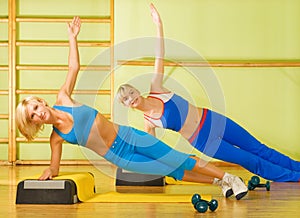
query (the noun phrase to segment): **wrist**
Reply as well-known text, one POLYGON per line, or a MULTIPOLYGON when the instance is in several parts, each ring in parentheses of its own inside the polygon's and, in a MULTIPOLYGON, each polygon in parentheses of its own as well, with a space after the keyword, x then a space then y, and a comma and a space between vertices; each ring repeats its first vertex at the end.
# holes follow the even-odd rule
POLYGON ((49 169, 51 173, 52 176, 57 176, 59 171, 58 169, 53 167, 49 167, 49 169))
POLYGON ((71 35, 70 33, 69 38, 70 41, 75 40, 76 41, 77 40, 77 36, 74 36, 72 33, 71 35))

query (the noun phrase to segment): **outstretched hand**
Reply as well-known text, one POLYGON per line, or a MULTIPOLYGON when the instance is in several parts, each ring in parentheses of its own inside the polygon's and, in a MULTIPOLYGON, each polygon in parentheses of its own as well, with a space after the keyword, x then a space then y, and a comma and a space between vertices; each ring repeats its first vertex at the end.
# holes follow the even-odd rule
POLYGON ((53 178, 52 171, 50 168, 46 168, 48 169, 44 170, 43 174, 39 177, 39 180, 45 180, 52 179, 53 178))
POLYGON ((162 24, 159 13, 158 12, 154 5, 151 3, 150 6, 150 10, 153 22, 157 25, 161 25, 162 24))
POLYGON ((75 16, 70 24, 69 22, 68 25, 68 30, 69 36, 74 36, 72 37, 76 38, 80 31, 81 23, 81 21, 79 17, 77 16, 75 16))

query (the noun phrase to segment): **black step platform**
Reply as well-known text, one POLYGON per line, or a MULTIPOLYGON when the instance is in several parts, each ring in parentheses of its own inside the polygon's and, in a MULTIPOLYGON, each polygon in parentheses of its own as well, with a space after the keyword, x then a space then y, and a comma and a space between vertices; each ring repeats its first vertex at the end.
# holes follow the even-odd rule
POLYGON ((34 180, 24 180, 19 183, 17 189, 16 204, 73 204, 78 202, 77 192, 76 185, 73 180, 48 180, 44 181, 34 180))
POLYGON ((142 174, 136 173, 129 171, 124 170, 124 169, 119 168, 117 169, 116 178, 116 186, 165 186, 165 177, 160 176, 156 175, 142 174))

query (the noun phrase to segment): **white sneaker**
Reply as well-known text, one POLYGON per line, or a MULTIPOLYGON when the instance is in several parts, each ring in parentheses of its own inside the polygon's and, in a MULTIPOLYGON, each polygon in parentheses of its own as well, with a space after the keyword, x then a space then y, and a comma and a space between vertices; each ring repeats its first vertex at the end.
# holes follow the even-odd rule
POLYGON ((234 194, 237 200, 239 200, 243 198, 248 192, 248 188, 247 187, 241 178, 237 177, 238 176, 231 175, 226 173, 224 177, 223 178, 224 182, 228 183, 231 187, 234 194))
POLYGON ((215 183, 216 184, 221 187, 222 191, 222 194, 227 198, 231 196, 232 194, 233 196, 233 191, 231 187, 228 183, 218 179, 215 183))

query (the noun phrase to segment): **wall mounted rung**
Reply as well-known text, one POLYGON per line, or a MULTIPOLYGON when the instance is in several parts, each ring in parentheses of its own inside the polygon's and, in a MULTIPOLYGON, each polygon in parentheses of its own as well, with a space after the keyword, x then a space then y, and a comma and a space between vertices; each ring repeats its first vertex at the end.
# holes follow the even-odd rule
POLYGON ((0 114, 0 119, 8 119, 9 117, 9 115, 7 114, 0 114))
POLYGON ((8 47, 8 41, 0 41, 0 47, 8 47))
POLYGON ((0 95, 8 95, 9 91, 7 90, 0 90, 0 95))
MULTIPOLYGON (((20 94, 57 94, 59 90, 55 90, 39 89, 33 90, 19 89, 15 91, 17 92, 15 93, 20 94)), ((74 90, 73 93, 76 94, 88 94, 105 95, 109 95, 111 94, 111 90, 74 90)))
MULTIPOLYGON (((207 62, 201 61, 177 61, 173 60, 175 61, 165 61, 164 64, 166 66, 170 66, 174 67, 178 66, 187 67, 300 67, 300 61, 277 61, 271 62, 267 61, 247 62, 221 61, 211 61, 207 62)), ((152 66, 154 65, 154 61, 132 60, 118 60, 118 64, 120 65, 137 66, 152 66)))
POLYGON ((8 23, 8 18, 6 17, 0 17, 0 23, 8 23))
MULTIPOLYGON (((69 46, 69 45, 68 41, 17 41, 16 44, 16 46, 61 46, 65 47, 69 46)), ((111 42, 109 41, 80 41, 78 43, 78 46, 83 47, 107 47, 111 46, 111 42)), ((1 47, 1 43, 0 45, 1 47)))
MULTIPOLYGON (((71 22, 73 18, 73 17, 68 18, 64 17, 26 17, 16 17, 16 22, 64 22, 62 23, 71 22)), ((81 17, 81 21, 84 23, 110 23, 111 21, 111 20, 110 16, 106 16, 102 17, 97 17, 93 18, 81 17)))
POLYGON ((0 138, 0 143, 8 143, 8 138, 0 138))
POLYGON ((4 65, 1 65, 0 67, 0 71, 8 71, 9 67, 4 65))
MULTIPOLYGON (((17 65, 16 68, 16 70, 62 70, 66 71, 68 70, 68 66, 66 65, 17 65)), ((80 68, 80 70, 89 70, 104 71, 108 71, 111 69, 109 65, 104 65, 92 66, 94 65, 89 66, 81 65, 80 68)))

